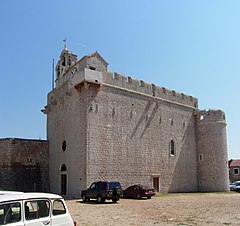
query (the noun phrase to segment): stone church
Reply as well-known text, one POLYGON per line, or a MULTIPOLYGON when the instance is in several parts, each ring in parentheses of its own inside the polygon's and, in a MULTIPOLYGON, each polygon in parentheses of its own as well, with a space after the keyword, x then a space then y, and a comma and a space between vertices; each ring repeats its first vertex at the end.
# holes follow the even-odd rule
POLYGON ((124 187, 136 183, 141 183, 153 187, 160 192, 224 191, 228 191, 228 164, 225 114, 220 110, 212 110, 202 111, 198 109, 198 102, 197 98, 136 79, 108 71, 108 64, 98 52, 89 55, 77 60, 77 56, 65 48, 62 52, 56 67, 56 88, 49 93, 47 99, 47 104, 44 111, 47 115, 47 139, 49 143, 49 162, 50 190, 56 193, 65 194, 72 197, 79 197, 81 190, 90 185, 93 181, 102 180, 116 180, 121 182, 124 187))
POLYGON ((47 95, 47 104, 42 111, 47 115, 47 143, 49 166, 48 164, 49 191, 60 194, 67 198, 79 198, 81 191, 90 185, 93 181, 104 180, 120 181, 124 188, 131 184, 140 183, 154 188, 159 192, 184 192, 207 191, 228 191, 228 155, 227 150, 225 113, 220 110, 199 110, 197 98, 136 79, 108 71, 108 64, 98 52, 85 56, 80 59, 65 47, 62 51, 56 67, 56 87, 47 95))

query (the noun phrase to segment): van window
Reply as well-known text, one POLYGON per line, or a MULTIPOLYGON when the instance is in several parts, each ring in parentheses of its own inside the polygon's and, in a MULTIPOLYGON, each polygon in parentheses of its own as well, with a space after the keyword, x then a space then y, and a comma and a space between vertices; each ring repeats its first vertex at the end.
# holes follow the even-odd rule
POLYGON ((31 201, 27 201, 25 204, 25 219, 28 220, 36 219, 46 217, 50 216, 49 215, 50 204, 48 200, 33 200, 31 201))
POLYGON ((6 225, 4 224, 19 222, 21 219, 21 206, 19 202, 12 202, 14 203, 1 204, 0 207, 0 225, 6 225))
POLYGON ((66 210, 64 204, 61 200, 55 200, 53 203, 53 215, 58 215, 67 213, 66 212, 66 210))

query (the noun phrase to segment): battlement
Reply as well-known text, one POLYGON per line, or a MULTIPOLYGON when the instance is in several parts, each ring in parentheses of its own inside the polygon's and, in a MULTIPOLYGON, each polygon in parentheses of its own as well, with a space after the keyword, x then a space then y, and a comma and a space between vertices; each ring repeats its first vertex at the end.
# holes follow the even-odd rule
POLYGON ((205 109, 207 110, 202 110, 197 113, 199 123, 205 123, 216 122, 220 122, 225 123, 226 119, 225 118, 225 113, 223 111, 219 110, 215 110, 205 109))
POLYGON ((122 75, 115 72, 111 72, 107 71, 109 72, 103 73, 103 82, 110 85, 123 88, 129 90, 130 90, 144 94, 157 98, 165 99, 169 101, 176 102, 180 104, 186 105, 194 108, 198 108, 198 102, 197 98, 191 96, 186 94, 177 92, 174 90, 168 89, 164 87, 158 86, 154 84, 151 84, 141 80, 138 80, 129 76, 122 75))
MULTIPOLYGON (((198 102, 197 98, 187 95, 183 93, 176 92, 175 90, 167 89, 164 87, 158 86, 154 84, 150 84, 144 81, 135 79, 129 76, 122 75, 115 72, 108 72, 107 67, 108 63, 104 60, 98 52, 94 53, 84 57, 71 66, 64 68, 63 73, 58 76, 56 80, 56 88, 58 88, 68 80, 70 84, 69 88, 83 82, 95 82, 99 85, 105 85, 114 86, 115 88, 124 89, 137 93, 150 96, 154 98, 158 98, 164 100, 197 109, 198 107, 198 102)), ((61 59, 58 63, 63 61, 65 59, 61 59)))

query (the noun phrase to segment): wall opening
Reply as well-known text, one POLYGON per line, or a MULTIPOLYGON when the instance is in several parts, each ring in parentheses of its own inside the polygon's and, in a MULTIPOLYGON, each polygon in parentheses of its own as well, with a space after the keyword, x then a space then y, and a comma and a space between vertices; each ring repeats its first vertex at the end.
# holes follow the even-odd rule
POLYGON ((235 175, 239 175, 239 168, 234 168, 233 171, 234 176, 235 175))
POLYGON ((67 175, 65 174, 61 174, 61 195, 66 195, 67 193, 67 175))
POLYGON ((67 173, 66 175, 67 168, 65 164, 62 164, 61 168, 60 183, 61 191, 61 195, 65 196, 67 193, 67 173))
POLYGON ((171 138, 170 145, 170 154, 171 156, 175 156, 175 143, 171 138))
POLYGON ((66 141, 64 140, 62 144, 62 151, 65 151, 66 149, 66 141))
POLYGON ((156 192, 157 192, 161 191, 159 189, 159 177, 153 177, 153 182, 152 180, 153 184, 153 187, 156 192))

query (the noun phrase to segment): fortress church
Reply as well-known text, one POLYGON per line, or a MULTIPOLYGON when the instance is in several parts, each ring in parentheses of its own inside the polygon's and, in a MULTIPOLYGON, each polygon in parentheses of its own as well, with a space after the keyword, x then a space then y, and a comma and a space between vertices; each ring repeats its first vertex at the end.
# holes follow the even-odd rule
MULTIPOLYGON (((228 155, 227 150, 225 113, 220 110, 198 110, 198 100, 194 97, 126 76, 108 71, 108 64, 98 52, 85 56, 80 59, 65 47, 62 51, 56 67, 56 87, 47 95, 47 104, 42 111, 47 115, 47 140, 44 147, 44 155, 47 162, 43 171, 42 164, 35 155, 28 158, 30 162, 25 161, 27 165, 34 163, 39 166, 38 170, 40 177, 49 178, 43 183, 49 183, 47 187, 51 192, 60 194, 68 198, 79 198, 82 190, 89 186, 93 181, 104 180, 110 180, 119 181, 125 187, 132 184, 139 183, 152 187, 159 192, 228 191, 228 155)), ((0 151, 4 150, 2 145, 3 139, 0 139, 0 151)))

